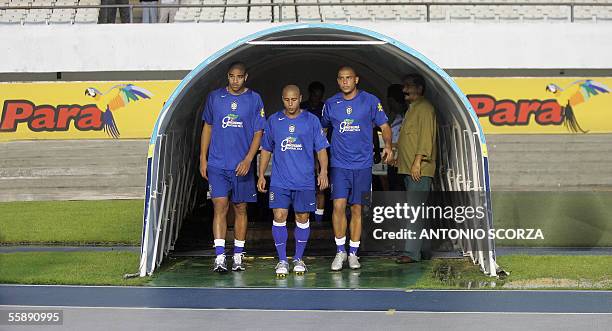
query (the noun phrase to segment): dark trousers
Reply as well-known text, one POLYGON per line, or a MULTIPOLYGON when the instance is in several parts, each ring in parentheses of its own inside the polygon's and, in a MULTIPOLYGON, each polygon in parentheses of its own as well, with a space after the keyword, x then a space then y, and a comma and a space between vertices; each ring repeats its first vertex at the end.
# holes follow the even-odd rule
MULTIPOLYGON (((100 8, 98 23, 100 24, 111 23, 116 23, 117 7, 112 7, 108 8, 100 8)), ((121 23, 130 23, 130 11, 128 7, 122 7, 124 8, 119 8, 119 12, 121 23)), ((125 5, 129 4, 129 0, 101 0, 101 5, 111 5, 116 4, 125 5)))
MULTIPOLYGON (((430 192, 433 178, 426 176, 422 176, 419 182, 414 181, 410 175, 406 175, 404 178, 404 182, 407 194, 408 203, 414 206, 418 206, 422 203, 426 203, 430 192)), ((419 262, 422 258, 421 253, 424 249, 426 252, 429 248, 429 242, 425 246, 422 239, 407 239, 404 250, 404 254, 409 256, 414 260, 419 262)), ((417 232, 416 238, 418 238, 421 232, 425 227, 424 220, 418 219, 413 223, 407 223, 407 229, 417 232)))

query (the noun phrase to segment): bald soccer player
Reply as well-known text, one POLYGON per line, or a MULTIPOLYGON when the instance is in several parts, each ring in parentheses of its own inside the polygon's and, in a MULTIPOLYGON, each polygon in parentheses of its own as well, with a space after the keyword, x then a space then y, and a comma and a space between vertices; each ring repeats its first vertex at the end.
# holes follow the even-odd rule
POLYGON ((337 81, 340 91, 325 102, 322 119, 323 126, 333 129, 331 142, 330 161, 331 197, 333 201, 333 213, 332 217, 337 253, 330 268, 335 271, 341 270, 347 258, 351 269, 357 269, 361 267, 357 254, 360 243, 362 224, 361 220, 362 198, 364 193, 370 192, 372 180, 373 152, 373 131, 374 125, 380 127, 385 145, 381 156, 386 163, 392 160, 392 133, 380 100, 375 96, 369 93, 358 89, 359 77, 354 69, 348 66, 342 66, 337 73, 337 81), (346 242, 347 219, 345 211, 347 204, 351 206, 350 242, 348 257, 345 246, 346 242))
POLYGON ((257 202, 254 172, 251 168, 252 161, 258 151, 265 122, 265 114, 262 100, 259 94, 245 86, 248 76, 245 65, 239 61, 230 65, 227 73, 228 85, 213 91, 208 95, 203 114, 204 123, 201 140, 200 173, 209 183, 209 189, 213 204, 214 211, 213 226, 214 244, 216 257, 213 268, 214 272, 226 272, 225 241, 227 228, 226 219, 230 202, 235 215, 234 230, 234 246, 232 270, 241 271, 245 269, 242 258, 246 239, 247 221, 247 202, 257 202))
POLYGON ((286 252, 286 244, 288 236, 286 221, 290 206, 294 206, 296 225, 294 236, 295 240, 295 252, 293 260, 293 271, 297 274, 302 274, 307 271, 306 266, 302 259, 310 233, 309 220, 309 213, 316 210, 316 185, 322 190, 328 187, 327 167, 328 161, 326 149, 329 145, 319 120, 315 115, 300 108, 300 103, 302 98, 299 88, 295 85, 286 85, 282 91, 282 101, 285 109, 270 116, 267 121, 262 142, 261 158, 259 166, 257 187, 260 192, 265 192, 266 182, 264 175, 272 156, 272 167, 269 200, 269 205, 273 210, 274 218, 272 232, 279 260, 275 270, 277 276, 284 277, 289 273, 289 265, 286 252), (320 171, 315 181, 315 152, 320 165, 320 171))

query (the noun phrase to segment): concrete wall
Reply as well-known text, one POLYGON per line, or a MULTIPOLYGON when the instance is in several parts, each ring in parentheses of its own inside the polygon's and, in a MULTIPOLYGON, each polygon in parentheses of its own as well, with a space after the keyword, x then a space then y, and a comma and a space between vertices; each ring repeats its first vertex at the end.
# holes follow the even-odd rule
MULTIPOLYGON (((204 59, 218 50, 242 37, 275 25, 271 23, 225 24, 148 24, 18 26, 0 25, 3 49, 0 55, 0 73, 140 71, 191 70, 204 59)), ((370 23, 358 25, 392 37, 418 50, 441 67, 447 69, 523 69, 527 68, 548 69, 598 69, 611 67, 612 47, 609 37, 612 33, 612 25, 598 24, 538 24, 400 23, 370 23)))

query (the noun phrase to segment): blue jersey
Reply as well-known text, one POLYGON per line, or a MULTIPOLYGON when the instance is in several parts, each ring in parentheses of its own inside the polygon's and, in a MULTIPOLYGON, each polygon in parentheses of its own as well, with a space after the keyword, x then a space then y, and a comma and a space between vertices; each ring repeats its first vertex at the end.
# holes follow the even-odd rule
POLYGON ((342 93, 338 93, 327 100, 323 109, 322 126, 333 129, 330 154, 332 158, 329 166, 348 169, 360 169, 372 167, 373 163, 373 127, 385 124, 388 120, 379 99, 375 96, 364 91, 358 91, 357 95, 351 100, 345 100, 342 93))
POLYGON ((317 152, 329 146, 318 118, 309 112, 303 110, 295 119, 288 118, 281 110, 268 118, 262 141, 262 149, 273 153, 272 163, 271 186, 292 190, 315 190, 315 178, 314 152, 317 152))
POLYGON ((227 170, 234 170, 247 154, 253 139, 254 133, 263 129, 265 125, 265 116, 263 103, 260 95, 250 89, 239 95, 233 95, 224 87, 211 92, 208 96, 202 117, 205 122, 212 126, 212 134, 209 148, 208 165, 227 170))

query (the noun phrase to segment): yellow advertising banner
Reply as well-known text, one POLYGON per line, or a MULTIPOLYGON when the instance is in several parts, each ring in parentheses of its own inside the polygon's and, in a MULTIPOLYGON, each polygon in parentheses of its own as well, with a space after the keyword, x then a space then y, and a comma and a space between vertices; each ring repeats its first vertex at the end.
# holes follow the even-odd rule
POLYGON ((146 138, 150 137, 155 122, 164 103, 180 81, 138 81, 136 82, 56 82, 34 83, 0 83, 0 102, 2 109, 0 116, 0 141, 35 139, 83 139, 146 138))
POLYGON ((536 133, 540 134, 549 133, 612 133, 612 95, 609 91, 612 84, 612 78, 528 78, 514 77, 512 78, 456 78, 455 80, 472 105, 486 134, 527 134, 536 133))
MULTIPOLYGON (((85 139, 148 138, 164 103, 180 82, 176 81, 76 82, 15 83, 0 83, 0 102, 2 109, 0 116, 0 141, 35 139, 85 139)), ((612 133, 612 95, 609 91, 612 84, 612 78, 514 78, 455 78, 456 82, 474 107, 485 133, 492 134, 568 133, 612 133)))

